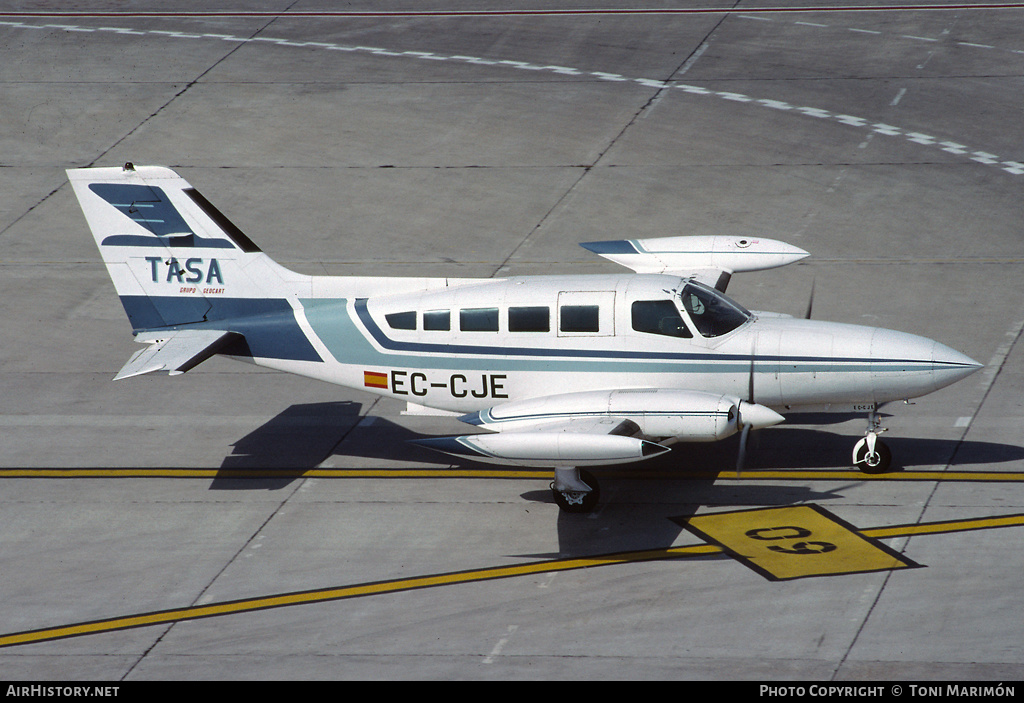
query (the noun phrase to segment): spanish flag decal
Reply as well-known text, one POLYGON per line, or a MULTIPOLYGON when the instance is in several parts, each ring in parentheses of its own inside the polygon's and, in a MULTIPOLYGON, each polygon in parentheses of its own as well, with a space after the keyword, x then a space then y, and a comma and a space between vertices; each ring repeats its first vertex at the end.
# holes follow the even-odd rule
POLYGON ((364 371, 364 386, 373 388, 388 389, 388 377, 386 373, 373 372, 369 371, 364 371))

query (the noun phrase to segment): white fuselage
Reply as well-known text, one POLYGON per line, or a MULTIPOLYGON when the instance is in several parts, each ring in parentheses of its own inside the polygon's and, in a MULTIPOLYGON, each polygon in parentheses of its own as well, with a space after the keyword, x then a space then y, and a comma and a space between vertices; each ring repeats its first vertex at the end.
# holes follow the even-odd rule
POLYGON ((423 280, 413 291, 360 297, 353 290, 296 301, 296 317, 324 363, 255 359, 258 363, 445 411, 468 413, 512 400, 594 390, 647 388, 696 390, 736 396, 778 409, 812 406, 843 410, 871 410, 881 403, 920 396, 952 383, 977 369, 977 364, 959 352, 922 337, 877 328, 795 319, 780 315, 747 313, 716 291, 671 275, 624 274, 599 276, 546 276, 474 281, 423 280), (720 301, 731 306, 727 324, 718 327, 702 322, 720 301), (668 306, 672 306, 680 322, 663 324, 668 306), (688 306, 681 301, 690 290, 696 295, 688 306))
POLYGON ((423 446, 467 459, 555 468, 555 497, 569 505, 597 502, 594 487, 576 475, 578 466, 634 462, 668 451, 659 441, 717 441, 740 431, 741 457, 749 431, 782 422, 788 408, 867 411, 873 424, 853 461, 875 468, 886 463, 876 444, 875 411, 881 403, 928 394, 975 371, 981 365, 949 348, 921 337, 874 328, 800 320, 769 313, 753 314, 722 294, 734 273, 777 268, 809 256, 803 249, 772 239, 742 236, 679 236, 580 243, 586 250, 634 271, 618 275, 513 277, 504 280, 305 276, 276 264, 190 184, 169 168, 126 163, 122 168, 70 169, 68 176, 138 341, 148 345, 125 363, 117 379, 159 371, 178 376, 216 353, 409 402, 408 411, 458 413, 466 423, 496 432, 416 440, 423 446))

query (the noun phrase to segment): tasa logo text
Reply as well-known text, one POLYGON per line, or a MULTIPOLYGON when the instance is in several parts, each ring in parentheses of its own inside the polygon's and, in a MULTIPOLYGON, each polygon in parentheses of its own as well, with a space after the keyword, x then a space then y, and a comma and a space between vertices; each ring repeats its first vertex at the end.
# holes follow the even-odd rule
POLYGON ((167 271, 164 282, 171 283, 200 283, 225 285, 219 263, 216 258, 212 258, 207 261, 199 257, 188 258, 181 264, 178 259, 173 257, 168 259, 153 256, 144 258, 150 263, 152 282, 161 282, 160 264, 165 262, 167 271))

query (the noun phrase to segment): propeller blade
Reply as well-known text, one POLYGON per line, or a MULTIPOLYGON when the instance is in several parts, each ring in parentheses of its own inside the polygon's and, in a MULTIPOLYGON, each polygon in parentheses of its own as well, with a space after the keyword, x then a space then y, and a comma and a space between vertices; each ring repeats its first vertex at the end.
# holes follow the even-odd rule
POLYGON ((812 312, 814 299, 816 279, 812 279, 812 285, 806 310, 804 317, 804 319, 811 319, 812 312))
MULTIPOLYGON (((744 421, 741 411, 740 417, 740 421, 742 425, 737 462, 737 477, 742 472, 745 462, 746 457, 747 439, 752 425, 744 421)), ((748 394, 747 401, 751 404, 755 404, 754 389, 754 379, 756 348, 756 336, 751 341, 751 349, 750 364, 748 380, 748 394)))
POLYGON ((747 442, 751 426, 752 425, 746 424, 741 431, 738 456, 737 461, 737 473, 738 477, 745 465, 747 442))
POLYGON ((747 401, 752 404, 756 402, 754 394, 754 375, 755 367, 756 345, 756 337, 751 344, 751 349, 750 364, 748 382, 748 392, 747 401))

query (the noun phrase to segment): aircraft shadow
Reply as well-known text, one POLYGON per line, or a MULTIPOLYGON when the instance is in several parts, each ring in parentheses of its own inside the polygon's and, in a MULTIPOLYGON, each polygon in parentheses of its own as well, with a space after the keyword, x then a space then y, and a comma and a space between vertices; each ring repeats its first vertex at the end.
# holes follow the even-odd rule
MULTIPOLYGON (((853 445, 861 438, 861 434, 837 434, 818 429, 780 426, 769 430, 752 433, 746 463, 747 468, 776 469, 844 468, 851 466, 853 445)), ((1024 459, 1024 449, 1020 446, 969 440, 922 438, 885 434, 881 438, 891 449, 893 457, 892 471, 918 467, 968 467, 973 465, 1011 462, 1024 459)))
MULTIPOLYGON (((421 434, 379 416, 360 416, 361 403, 341 401, 333 402, 293 405, 271 420, 233 443, 233 453, 224 459, 210 490, 274 490, 283 488, 333 457, 351 457, 353 466, 369 468, 392 469, 398 464, 426 465, 433 469, 462 468, 452 457, 410 444, 409 440, 437 436, 433 434, 421 434)), ((470 426, 455 422, 451 433, 471 434, 476 430, 470 426)), ((467 462, 467 466, 484 467, 488 465, 467 462)))
POLYGON ((322 463, 331 453, 334 448, 360 421, 361 404, 349 401, 293 405, 269 421, 233 443, 233 452, 223 460, 217 475, 210 486, 210 490, 273 490, 282 489, 311 469, 322 463))
MULTIPOLYGON (((841 496, 850 483, 825 490, 757 481, 756 471, 795 469, 849 469, 852 448, 859 434, 839 434, 820 429, 781 426, 751 434, 744 470, 751 472, 740 482, 717 483, 718 473, 735 470, 738 452, 737 436, 721 442, 676 444, 670 452, 646 462, 588 469, 601 483, 602 497, 597 510, 588 514, 559 513, 557 523, 559 554, 518 555, 539 558, 583 556, 672 546, 682 530, 679 524, 709 505, 724 509, 830 501, 841 496)), ((382 417, 362 418, 358 402, 336 402, 292 406, 275 418, 235 442, 233 454, 225 458, 210 490, 279 490, 331 458, 352 457, 353 466, 388 469, 404 464, 440 470, 472 468, 493 469, 502 467, 458 459, 411 444, 407 441, 436 435, 418 433, 382 417), (232 476, 243 470, 245 477, 232 476)), ((886 435, 884 439, 893 451, 893 472, 916 466, 957 467, 1024 460, 1024 447, 1002 444, 886 435)), ((532 488, 520 494, 527 502, 554 503, 549 488, 532 488)), ((452 432, 470 433, 472 428, 453 423, 452 432)))
MULTIPOLYGON (((669 547, 678 537, 683 523, 700 509, 711 506, 725 510, 831 501, 843 497, 843 490, 860 483, 856 480, 824 490, 757 482, 757 471, 795 469, 852 469, 852 447, 860 435, 843 435, 807 428, 779 427, 751 434, 744 469, 744 482, 716 483, 718 472, 735 470, 738 453, 738 437, 715 443, 676 444, 671 452, 644 463, 589 469, 601 484, 602 498, 597 510, 586 515, 560 513, 557 524, 561 557, 669 547)), ((959 468, 1024 460, 1024 447, 985 442, 885 436, 894 456, 890 473, 914 467, 959 468)), ((530 491, 522 497, 543 502, 551 501, 550 491, 530 491)))

